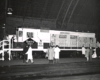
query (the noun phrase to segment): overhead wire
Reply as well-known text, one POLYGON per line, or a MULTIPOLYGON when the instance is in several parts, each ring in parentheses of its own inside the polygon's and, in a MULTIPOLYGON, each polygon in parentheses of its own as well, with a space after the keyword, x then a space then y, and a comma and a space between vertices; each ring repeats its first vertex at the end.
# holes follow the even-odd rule
POLYGON ((63 27, 64 23, 65 20, 69 10, 71 5, 73 1, 74 0, 71 0, 67 10, 66 11, 64 18, 62 22, 61 29, 63 27))

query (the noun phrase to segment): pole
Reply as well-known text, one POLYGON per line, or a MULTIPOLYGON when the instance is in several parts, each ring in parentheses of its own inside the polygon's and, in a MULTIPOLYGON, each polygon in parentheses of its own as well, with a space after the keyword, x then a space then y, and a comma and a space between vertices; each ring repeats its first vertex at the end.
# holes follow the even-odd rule
POLYGON ((3 39, 5 39, 5 23, 2 28, 3 28, 3 39))
POLYGON ((6 29, 5 31, 6 26, 6 22, 7 12, 7 0, 5 0, 5 14, 4 21, 3 34, 3 36, 4 34, 3 39, 5 39, 6 33, 6 29))
POLYGON ((7 0, 5 0, 5 23, 6 25, 6 20, 7 8, 7 0))
POLYGON ((73 0, 71 0, 70 4, 69 5, 67 10, 66 11, 64 18, 62 22, 61 29, 63 27, 64 23, 65 20, 69 10, 72 4, 73 0))

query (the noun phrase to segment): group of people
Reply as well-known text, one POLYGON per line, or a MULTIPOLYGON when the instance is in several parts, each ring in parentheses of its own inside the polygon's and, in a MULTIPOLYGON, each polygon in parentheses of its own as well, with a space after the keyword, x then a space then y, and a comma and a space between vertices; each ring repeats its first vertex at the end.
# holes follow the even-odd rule
MULTIPOLYGON (((58 46, 57 45, 55 46, 50 46, 47 50, 45 57, 48 58, 49 63, 58 63, 59 61, 59 56, 60 50, 58 46)), ((87 61, 91 61, 93 59, 91 58, 96 58, 97 57, 96 50, 96 49, 91 48, 93 47, 89 47, 85 48, 83 45, 82 50, 82 54, 85 55, 85 56, 87 60, 87 61)), ((26 45, 23 50, 23 62, 28 62, 30 59, 31 63, 35 62, 33 60, 32 50, 31 46, 27 45, 26 45), (27 58, 25 57, 27 54, 27 58)))
MULTIPOLYGON (((58 46, 52 47, 54 46, 50 46, 47 50, 46 55, 47 59, 48 57, 49 63, 58 63, 59 61, 59 54, 60 50, 58 46)), ((30 59, 31 63, 34 63, 33 59, 32 50, 31 46, 27 45, 23 48, 23 62, 25 63, 29 62, 30 59)))
POLYGON ((47 50, 46 55, 47 59, 48 57, 49 63, 58 63, 59 61, 59 56, 60 50, 58 46, 57 45, 55 46, 50 46, 47 50))
POLYGON ((82 47, 82 54, 85 55, 85 56, 87 60, 87 61, 91 61, 93 59, 91 58, 96 58, 97 57, 96 50, 96 49, 91 48, 93 47, 89 47, 85 48, 83 45, 82 47))

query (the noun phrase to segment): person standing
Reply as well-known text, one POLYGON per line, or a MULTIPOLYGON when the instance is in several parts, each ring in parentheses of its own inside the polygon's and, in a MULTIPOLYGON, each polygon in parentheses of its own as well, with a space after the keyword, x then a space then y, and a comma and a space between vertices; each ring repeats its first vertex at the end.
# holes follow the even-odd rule
POLYGON ((88 46, 86 49, 86 51, 85 56, 87 60, 88 62, 89 60, 89 56, 90 50, 88 46))
POLYGON ((85 55, 86 51, 85 47, 83 45, 82 47, 82 54, 85 55))
POLYGON ((92 56, 92 58, 97 58, 96 49, 96 48, 93 50, 94 52, 92 56))
POLYGON ((47 54, 48 52, 48 57, 49 63, 54 63, 53 59, 54 61, 54 50, 52 46, 50 46, 50 49, 49 47, 47 54))
POLYGON ((88 47, 86 50, 86 52, 85 56, 87 59, 87 61, 91 61, 92 59, 93 50, 92 47, 88 47))
POLYGON ((13 48, 15 44, 14 39, 15 41, 15 36, 13 34, 13 37, 11 39, 11 48, 13 48))
POLYGON ((90 62, 92 59, 93 49, 94 48, 90 47, 89 58, 90 62))
POLYGON ((26 63, 27 62, 30 60, 32 64, 33 62, 32 50, 31 46, 29 46, 27 53, 26 51, 27 57, 26 63))
POLYGON ((59 54, 60 50, 58 46, 56 44, 56 47, 54 49, 55 55, 54 53, 54 58, 57 64, 59 60, 59 54))
POLYGON ((96 49, 97 58, 99 58, 100 54, 100 48, 98 46, 96 49))
POLYGON ((26 61, 27 54, 25 54, 28 50, 29 46, 28 45, 25 45, 24 49, 23 47, 23 63, 27 62, 26 61))
POLYGON ((45 58, 49 59, 48 58, 48 52, 49 48, 47 48, 45 58))

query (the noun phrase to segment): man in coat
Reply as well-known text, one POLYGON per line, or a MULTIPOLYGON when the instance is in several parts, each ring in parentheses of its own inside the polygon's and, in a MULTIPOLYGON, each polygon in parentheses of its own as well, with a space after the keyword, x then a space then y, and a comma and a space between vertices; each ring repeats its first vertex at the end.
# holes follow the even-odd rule
POLYGON ((27 53, 26 51, 27 57, 26 63, 27 62, 30 60, 32 64, 33 62, 32 50, 31 46, 29 46, 27 53))
POLYGON ((59 60, 59 54, 60 50, 58 46, 56 45, 55 49, 54 47, 54 53, 55 51, 54 57, 56 61, 57 64, 59 60))
POLYGON ((53 63, 54 57, 54 50, 52 46, 50 46, 50 49, 49 47, 47 54, 48 52, 48 57, 49 63, 53 63))
POLYGON ((91 61, 92 59, 93 50, 92 47, 88 47, 86 50, 86 52, 85 56, 87 59, 87 61, 91 61))
POLYGON ((84 56, 86 51, 84 46, 82 46, 82 53, 84 56))
POLYGON ((87 60, 88 62, 89 60, 89 56, 90 50, 88 46, 86 49, 86 51, 85 56, 87 60))
POLYGON ((23 63, 25 63, 27 55, 25 54, 28 50, 29 46, 28 45, 24 45, 26 46, 23 48, 23 63))
POLYGON ((97 47, 96 50, 97 58, 99 58, 100 54, 100 47, 97 47))
POLYGON ((90 49, 89 58, 90 62, 92 59, 93 49, 90 45, 90 49))

